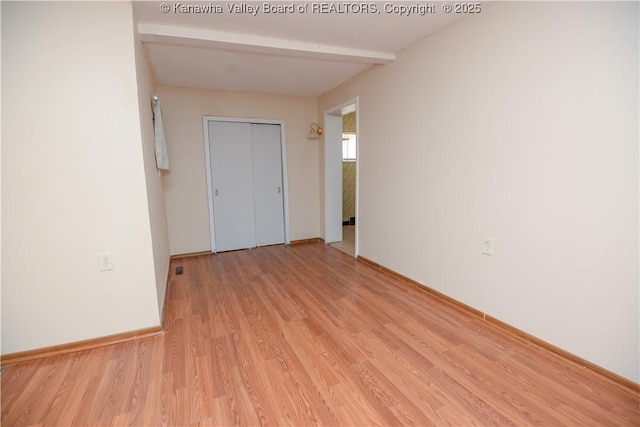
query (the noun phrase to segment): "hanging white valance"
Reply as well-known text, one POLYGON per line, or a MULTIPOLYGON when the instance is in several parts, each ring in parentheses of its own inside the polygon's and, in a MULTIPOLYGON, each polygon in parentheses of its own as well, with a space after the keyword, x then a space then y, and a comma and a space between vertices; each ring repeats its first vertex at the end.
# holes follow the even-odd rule
POLYGON ((169 162, 167 152, 166 139, 165 139, 162 116, 159 97, 157 95, 153 97, 154 134, 155 142, 156 165, 158 169, 165 170, 169 170, 169 162))

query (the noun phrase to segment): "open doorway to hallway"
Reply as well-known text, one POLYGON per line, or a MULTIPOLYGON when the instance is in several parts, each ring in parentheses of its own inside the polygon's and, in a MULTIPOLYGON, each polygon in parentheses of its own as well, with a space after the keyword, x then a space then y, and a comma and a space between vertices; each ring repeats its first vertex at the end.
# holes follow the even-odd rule
POLYGON ((342 241, 331 243, 332 246, 352 256, 356 256, 356 211, 357 189, 356 182, 357 150, 357 133, 355 103, 341 109, 342 117, 342 163, 341 167, 342 177, 342 241))

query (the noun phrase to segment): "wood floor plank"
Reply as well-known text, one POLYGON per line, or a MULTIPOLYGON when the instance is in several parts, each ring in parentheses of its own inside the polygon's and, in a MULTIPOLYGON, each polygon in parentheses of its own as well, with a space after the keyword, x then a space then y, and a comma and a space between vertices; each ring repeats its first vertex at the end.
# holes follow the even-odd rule
POLYGON ((354 388, 349 382, 345 382, 332 387, 332 390, 336 396, 336 398, 340 403, 337 409, 337 412, 341 420, 341 425, 352 426, 380 426, 387 425, 369 403, 365 398, 363 394, 353 392, 354 388))
POLYGON ((100 348, 7 366, 0 377, 2 426, 123 426, 338 425, 359 426, 382 425, 532 425, 551 426, 602 425, 640 426, 640 397, 636 392, 463 311, 401 279, 384 273, 321 243, 292 246, 277 246, 172 260, 171 271, 182 265, 184 274, 170 276, 165 309, 165 334, 100 348))

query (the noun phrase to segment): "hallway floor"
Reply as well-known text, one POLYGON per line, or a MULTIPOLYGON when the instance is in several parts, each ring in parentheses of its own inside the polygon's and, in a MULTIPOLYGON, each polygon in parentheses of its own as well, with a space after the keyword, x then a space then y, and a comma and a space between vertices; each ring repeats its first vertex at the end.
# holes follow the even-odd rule
POLYGON ((355 251, 355 225, 349 225, 347 226, 343 226, 343 241, 341 242, 332 243, 329 245, 351 256, 356 256, 355 251))

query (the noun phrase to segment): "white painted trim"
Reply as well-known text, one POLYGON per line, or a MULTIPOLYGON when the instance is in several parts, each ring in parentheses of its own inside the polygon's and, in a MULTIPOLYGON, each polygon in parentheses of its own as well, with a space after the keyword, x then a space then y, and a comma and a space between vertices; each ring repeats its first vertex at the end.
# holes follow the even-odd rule
POLYGON ((210 145, 208 127, 209 122, 232 122, 260 124, 275 124, 280 125, 281 139, 282 170, 283 186, 284 210, 285 244, 290 244, 289 215, 288 188, 288 181, 285 130, 285 120, 250 118, 229 117, 219 116, 203 116, 203 122, 205 153, 209 215, 210 232, 211 252, 216 253, 215 238, 214 208, 213 203, 212 175, 210 157, 210 145))
POLYGON ((285 244, 289 245, 291 241, 290 237, 289 216, 288 186, 287 159, 286 150, 285 123, 283 119, 279 121, 281 133, 281 144, 282 166, 283 193, 284 201, 285 240, 285 244))
POLYGON ((207 185, 209 219, 210 231, 210 238, 211 252, 216 253, 215 239, 213 201, 212 177, 210 155, 210 146, 208 124, 210 120, 210 116, 203 116, 204 141, 207 185))
POLYGON ((304 58, 375 64, 386 64, 395 60, 395 55, 391 53, 341 47, 342 46, 322 45, 292 40, 253 36, 251 35, 182 27, 145 23, 138 23, 138 32, 142 41, 148 43, 212 49, 221 49, 263 54, 274 54, 304 58))
POLYGON ((356 97, 326 110, 325 109, 324 115, 331 115, 336 116, 338 115, 343 116, 343 109, 346 109, 346 111, 350 111, 350 107, 355 104, 357 109, 358 101, 359 97, 356 97))
POLYGON ((357 257, 359 253, 359 239, 360 207, 359 199, 360 169, 361 158, 360 153, 360 140, 361 138, 359 126, 360 121, 359 116, 359 97, 355 97, 355 101, 356 129, 356 178, 355 213, 356 217, 355 232, 355 252, 354 256, 357 257))

